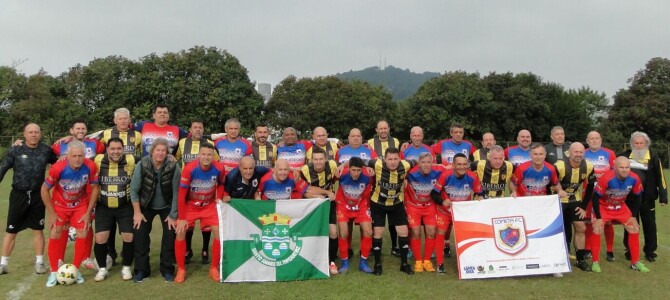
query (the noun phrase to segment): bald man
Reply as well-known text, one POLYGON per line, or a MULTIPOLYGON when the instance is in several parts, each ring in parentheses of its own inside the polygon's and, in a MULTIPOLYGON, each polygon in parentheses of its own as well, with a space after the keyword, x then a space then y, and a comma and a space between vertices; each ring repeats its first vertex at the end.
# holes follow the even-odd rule
POLYGON ((482 160, 487 160, 489 156, 489 151, 490 151, 492 147, 496 145, 496 141, 494 136, 491 132, 487 132, 483 134, 481 143, 482 147, 481 149, 476 150, 473 154, 473 162, 479 161, 482 160))
POLYGON ((409 160, 413 160, 418 161, 420 153, 429 153, 433 159, 434 163, 436 156, 434 150, 429 146, 423 143, 424 134, 422 127, 416 126, 411 128, 410 135, 411 144, 403 143, 402 149, 403 159, 409 160))
POLYGON ((348 138, 348 145, 345 146, 338 150, 337 154, 335 159, 338 164, 342 164, 349 161, 350 157, 358 157, 362 159, 366 163, 370 160, 378 157, 375 151, 370 148, 363 145, 363 138, 360 129, 354 128, 350 130, 348 138))
POLYGON ((254 159, 248 156, 244 156, 240 161, 238 167, 230 171, 226 176, 223 201, 227 202, 231 200, 231 198, 240 199, 253 199, 258 187, 260 179, 271 170, 269 168, 262 166, 256 166, 254 159))
POLYGON ((0 183, 9 169, 13 169, 13 176, 12 187, 9 197, 9 207, 8 211, 6 233, 3 240, 0 268, 0 275, 8 273, 9 258, 14 248, 16 236, 19 232, 29 228, 33 231, 33 242, 36 255, 35 271, 38 275, 46 273, 46 268, 43 257, 45 240, 43 235, 45 211, 45 207, 40 195, 40 188, 45 179, 46 165, 56 163, 57 157, 49 146, 41 142, 41 130, 37 124, 31 123, 26 126, 23 133, 25 140, 23 145, 10 148, 0 165, 0 183))
POLYGON ((517 138, 518 145, 512 146, 505 149, 505 156, 506 160, 510 161, 515 167, 523 163, 531 160, 531 151, 532 137, 530 131, 524 129, 519 131, 517 138))
POLYGON ((328 136, 327 130, 323 127, 318 126, 313 131, 312 137, 314 145, 307 151, 306 156, 307 161, 310 162, 312 161, 312 150, 315 146, 320 148, 325 151, 327 160, 335 160, 338 151, 338 147, 337 143, 333 141, 329 141, 328 136))
POLYGON ((310 195, 307 191, 308 186, 306 182, 302 180, 294 180, 293 172, 291 170, 289 162, 285 159, 278 159, 275 164, 275 168, 263 176, 259 182, 258 189, 255 195, 255 200, 279 200, 309 198, 313 198, 314 195, 310 195))

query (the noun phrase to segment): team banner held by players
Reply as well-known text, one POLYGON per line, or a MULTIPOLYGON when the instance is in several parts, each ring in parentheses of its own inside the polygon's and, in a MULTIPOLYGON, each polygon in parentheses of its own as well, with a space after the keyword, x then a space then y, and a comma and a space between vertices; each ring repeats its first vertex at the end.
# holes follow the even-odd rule
POLYGON ((228 203, 219 204, 220 233, 223 253, 220 270, 222 282, 242 282, 287 281, 329 278, 328 247, 328 220, 330 205, 328 199, 277 200, 261 201, 233 199, 228 203))
POLYGON ((454 233, 457 250, 459 279, 487 278, 562 273, 571 271, 565 240, 561 205, 557 195, 493 199, 477 201, 453 202, 454 233))

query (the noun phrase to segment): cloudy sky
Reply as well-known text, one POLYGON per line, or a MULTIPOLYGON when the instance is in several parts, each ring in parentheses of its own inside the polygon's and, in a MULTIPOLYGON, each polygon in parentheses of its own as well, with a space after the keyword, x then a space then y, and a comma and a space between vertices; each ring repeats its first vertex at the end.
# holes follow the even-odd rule
POLYGON ((197 45, 212 46, 228 50, 248 69, 251 80, 275 84, 290 74, 300 77, 326 75, 378 65, 381 57, 387 64, 416 72, 464 70, 470 72, 532 72, 568 88, 590 87, 610 96, 619 89, 627 87, 627 81, 652 57, 670 57, 670 1, 574 1, 570 0, 556 1, 523 0, 513 1, 399 1, 394 0, 376 1, 355 0, 351 1, 217 1, 213 0, 169 1, 20 1, 9 0, 0 2, 0 66, 22 62, 16 69, 31 75, 43 67, 49 74, 58 75, 77 63, 86 64, 94 58, 116 55, 137 59, 150 53, 174 52, 197 45))

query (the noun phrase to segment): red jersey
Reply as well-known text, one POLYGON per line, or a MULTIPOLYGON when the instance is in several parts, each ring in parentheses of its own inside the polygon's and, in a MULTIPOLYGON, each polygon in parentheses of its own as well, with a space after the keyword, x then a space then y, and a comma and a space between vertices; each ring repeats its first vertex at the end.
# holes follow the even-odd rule
POLYGON ((446 169, 442 166, 438 165, 433 165, 430 172, 427 175, 422 173, 418 165, 415 165, 409 172, 407 176, 407 183, 404 188, 404 201, 406 206, 426 207, 431 206, 435 203, 431 197, 431 192, 446 169))
MULTIPOLYGON (((105 154, 105 148, 104 144, 99 141, 95 139, 85 138, 82 142, 84 143, 85 157, 91 159, 92 159, 98 154, 105 154)), ((53 151, 58 157, 62 157, 67 155, 69 142, 64 142, 59 144, 55 143, 51 146, 53 151)))
POLYGON ((232 142, 225 137, 217 139, 214 143, 215 148, 216 147, 220 160, 224 167, 226 172, 229 172, 233 169, 239 166, 239 162, 243 156, 249 156, 253 154, 252 147, 251 143, 247 140, 243 138, 238 138, 236 141, 232 142))
POLYGON ((366 211, 369 206, 370 195, 373 183, 373 177, 368 173, 367 169, 363 168, 362 172, 357 180, 354 180, 351 176, 348 168, 344 168, 339 179, 339 187, 336 194, 336 201, 338 205, 344 208, 348 211, 366 211))
POLYGON ((92 160, 85 158, 81 167, 75 170, 70 167, 67 159, 58 162, 52 165, 45 182, 48 187, 54 189, 52 195, 52 202, 54 206, 67 209, 74 209, 84 205, 88 205, 89 201, 89 195, 87 190, 91 184, 98 184, 97 166, 92 160))
POLYGON ((274 170, 272 170, 264 175, 261 179, 258 189, 261 193, 261 200, 275 200, 298 199, 302 198, 308 187, 307 183, 303 180, 295 181, 292 172, 289 172, 287 179, 281 182, 275 180, 273 176, 274 170))
POLYGON ((628 177, 622 180, 617 177, 615 169, 603 174, 598 180, 593 192, 596 193, 600 196, 599 201, 600 210, 619 210, 625 203, 627 196, 631 193, 638 196, 643 190, 642 184, 638 176, 634 173, 630 172, 628 177))
POLYGON ((181 173, 180 180, 180 184, 178 198, 178 209, 179 219, 186 219, 185 210, 181 208, 187 205, 193 208, 202 208, 215 203, 215 200, 223 197, 224 182, 225 178, 223 164, 214 161, 208 170, 203 170, 198 160, 194 160, 186 164, 181 173))
POLYGON ((482 195, 483 191, 482 186, 477 175, 473 172, 469 170, 461 177, 459 178, 454 170, 447 170, 440 177, 434 187, 434 190, 441 193, 443 199, 447 199, 453 202, 456 201, 468 201, 473 199, 472 194, 482 195))
POLYGON ((516 167, 512 180, 516 186, 516 192, 517 196, 530 196, 547 195, 547 187, 550 185, 554 186, 559 184, 557 173, 554 166, 545 161, 541 170, 535 170, 532 166, 532 161, 528 161, 521 164, 516 167))

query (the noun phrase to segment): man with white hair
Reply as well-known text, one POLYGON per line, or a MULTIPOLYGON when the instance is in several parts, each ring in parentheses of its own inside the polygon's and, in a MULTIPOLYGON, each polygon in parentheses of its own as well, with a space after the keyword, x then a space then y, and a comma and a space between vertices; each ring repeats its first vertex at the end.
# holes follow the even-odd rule
MULTIPOLYGON (((658 246, 656 225, 655 204, 657 198, 663 207, 668 204, 667 192, 667 188, 663 172, 663 168, 660 158, 650 150, 651 140, 647 134, 642 132, 637 131, 632 134, 630 139, 631 149, 619 155, 629 158, 630 168, 640 179, 644 188, 642 195, 642 201, 640 205, 639 214, 634 216, 641 221, 644 236, 644 245, 643 249, 646 259, 650 262, 655 262, 657 255, 655 252, 658 246)), ((630 259, 630 250, 627 246, 628 234, 624 232, 624 246, 626 246, 625 258, 630 259)))

